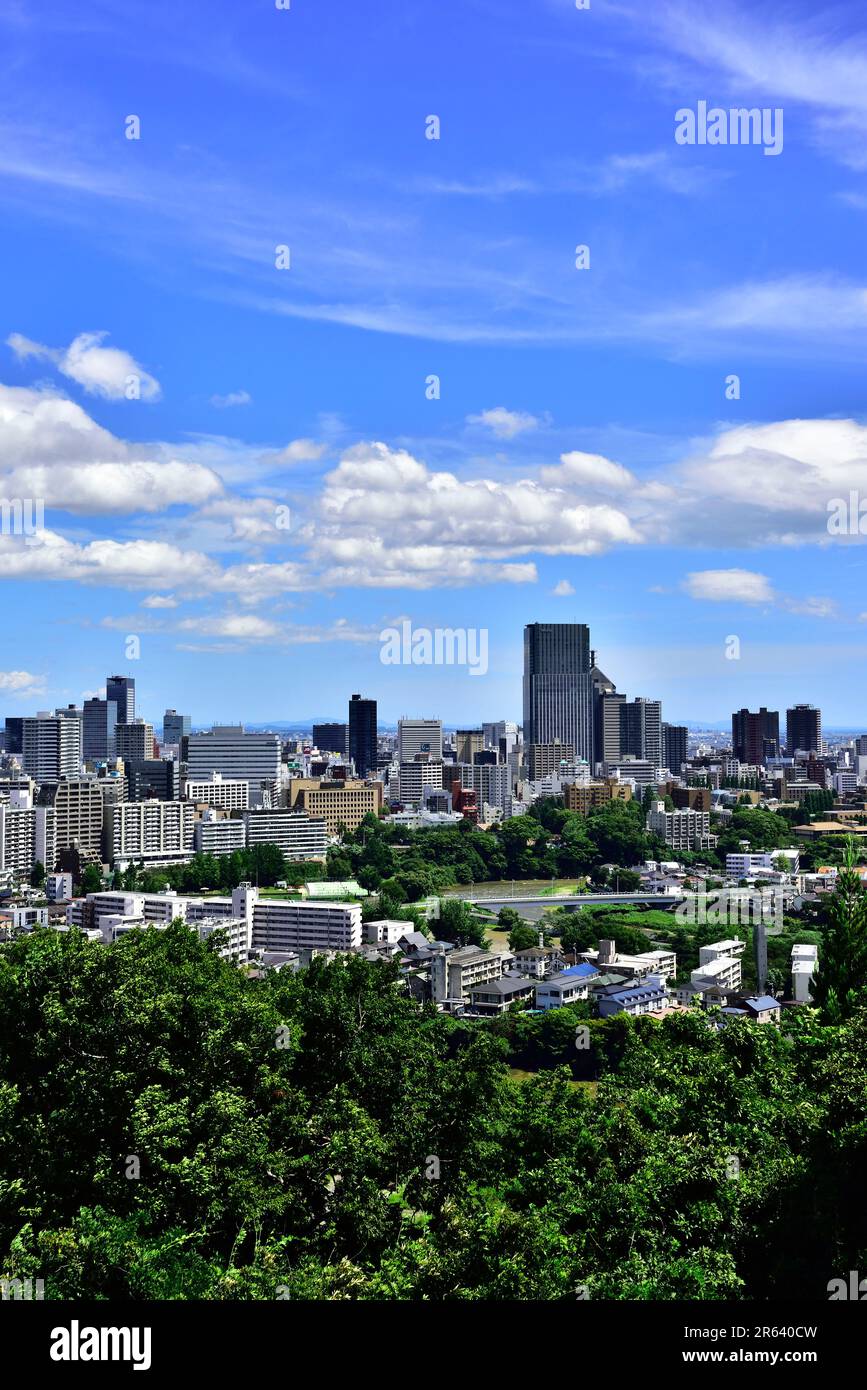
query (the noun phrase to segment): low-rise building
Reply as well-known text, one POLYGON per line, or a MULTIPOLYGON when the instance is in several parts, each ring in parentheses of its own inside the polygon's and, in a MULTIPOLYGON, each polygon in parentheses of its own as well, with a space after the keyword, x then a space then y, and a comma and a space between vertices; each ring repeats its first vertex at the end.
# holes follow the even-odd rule
POLYGON ((536 1008, 545 1011, 589 999, 591 985, 599 979, 599 971, 593 966, 586 962, 568 968, 537 982, 535 994, 536 1008))
POLYGON ((601 988, 595 991, 600 1017, 608 1017, 618 1013, 624 1013, 632 1017, 665 1011, 670 1005, 670 998, 664 983, 659 977, 648 976, 640 983, 624 988, 618 986, 601 988))

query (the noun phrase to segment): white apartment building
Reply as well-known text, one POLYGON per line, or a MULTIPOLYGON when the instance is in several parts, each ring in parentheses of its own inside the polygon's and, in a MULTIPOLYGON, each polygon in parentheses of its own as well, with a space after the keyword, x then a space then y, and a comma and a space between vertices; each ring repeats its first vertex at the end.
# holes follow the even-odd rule
POLYGON ((423 801, 424 787, 442 788, 443 780, 443 763, 439 761, 416 761, 414 762, 401 762, 398 777, 398 799, 403 803, 419 804, 423 801))
POLYGON ((306 812, 300 811, 263 809, 246 811, 243 815, 248 847, 258 844, 276 844, 289 860, 324 860, 326 854, 328 837, 325 817, 310 817, 306 812))
POLYGON ((274 805, 281 769, 281 740, 276 733, 246 732, 242 726, 217 726, 209 732, 190 735, 188 741, 187 780, 196 783, 211 781, 216 771, 229 781, 240 780, 249 783, 249 806, 274 805))
POLYGON ((401 718, 398 723, 397 753, 398 761, 402 763, 411 763, 419 754, 428 756, 433 760, 442 762, 443 749, 442 721, 438 719, 415 719, 401 718))
POLYGON ((198 805, 206 805, 227 810, 240 810, 247 809, 249 805, 249 782, 245 780, 225 778, 218 772, 214 772, 210 778, 205 780, 194 780, 188 777, 184 789, 184 799, 198 805))
POLYGON ((51 902, 67 902, 72 899, 73 887, 73 876, 68 873, 50 873, 46 875, 45 886, 46 899, 51 902))
POLYGON ((740 879, 747 878, 758 871, 775 869, 779 861, 786 860, 786 872, 797 873, 799 869, 799 851, 795 849, 780 849, 767 852, 739 852, 726 855, 726 876, 740 879))
POLYGON ((434 1000, 439 1003, 447 1001, 468 1001, 473 988, 501 978, 505 971, 513 962, 513 956, 503 953, 493 953, 474 946, 468 946, 448 952, 439 949, 431 958, 431 981, 434 1000))
POLYGON ((77 777, 81 774, 83 729, 81 719, 41 713, 36 716, 22 718, 22 769, 38 782, 58 782, 63 777, 77 777))
POLYGON ((409 920, 377 919, 363 924, 363 930, 364 942, 372 944, 396 944, 406 934, 415 930, 415 923, 409 920))
POLYGON ((33 806, 29 792, 12 790, 8 804, 0 804, 0 872, 8 872, 18 879, 29 877, 37 862, 53 870, 56 858, 56 817, 52 807, 33 806))
POLYGON ((331 949, 344 951, 360 947, 362 943, 361 907, 357 904, 264 899, 256 901, 253 909, 252 930, 252 946, 267 952, 287 952, 307 948, 331 949))
POLYGON ((198 854, 227 855, 246 847, 246 827, 242 819, 218 818, 215 809, 210 809, 194 825, 194 851, 198 854))
POLYGON ((688 809, 666 811, 664 801, 656 801, 652 805, 647 817, 648 829, 656 834, 672 847, 687 850, 691 849, 697 842, 702 843, 711 838, 710 833, 710 812, 688 809))
POLYGON ((745 942, 734 938, 699 947, 699 967, 692 971, 690 978, 692 987, 699 991, 715 988, 725 992, 734 992, 740 988, 742 981, 741 957, 745 948, 745 942))
POLYGON ((179 801, 153 801, 121 803, 104 807, 103 821, 103 853, 106 860, 112 864, 131 860, 143 860, 147 862, 176 862, 193 853, 195 810, 192 804, 179 801))

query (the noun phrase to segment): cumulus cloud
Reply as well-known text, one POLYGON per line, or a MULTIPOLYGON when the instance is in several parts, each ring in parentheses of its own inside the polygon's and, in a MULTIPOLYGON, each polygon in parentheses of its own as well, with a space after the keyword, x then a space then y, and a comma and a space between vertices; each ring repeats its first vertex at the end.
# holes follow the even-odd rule
POLYGON ((163 446, 137 445, 120 440, 98 424, 77 404, 49 390, 0 386, 0 492, 4 496, 42 498, 46 507, 93 515, 161 511, 176 504, 198 505, 223 492, 221 480, 213 470, 193 461, 170 457, 163 446))
POLYGON ((542 480, 553 485, 586 486, 591 489, 609 492, 618 492, 639 486, 636 477, 625 467, 602 456, 578 451, 562 453, 560 466, 543 467, 540 472, 542 480))
POLYGON ((43 693, 45 686, 45 677, 21 670, 0 671, 0 690, 23 698, 34 694, 43 693))
POLYGON ((567 579, 560 579, 551 591, 553 596, 562 597, 571 596, 576 592, 574 587, 567 579))
POLYGON ((499 439, 509 440, 524 432, 537 428, 539 423, 538 418, 529 413, 511 411, 501 406, 467 416, 467 423, 483 426, 488 429, 499 439))
POLYGON ((172 595, 153 594, 142 600, 141 606, 150 609, 175 609, 178 605, 178 600, 172 595))
POLYGON ((6 341, 21 361, 31 358, 53 362, 62 374, 78 383, 87 393, 113 400, 135 400, 156 401, 161 395, 160 383, 125 350, 101 345, 108 336, 107 332, 86 332, 78 335, 66 349, 57 349, 35 342, 18 333, 11 333, 6 341))

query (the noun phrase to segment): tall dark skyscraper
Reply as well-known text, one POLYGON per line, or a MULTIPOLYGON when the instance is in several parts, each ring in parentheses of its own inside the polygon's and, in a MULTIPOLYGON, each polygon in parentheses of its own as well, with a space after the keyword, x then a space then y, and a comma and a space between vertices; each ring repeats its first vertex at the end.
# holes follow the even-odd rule
POLYGON ((620 706, 620 730, 621 756, 629 756, 647 760, 655 767, 662 763, 662 737, 661 702, 639 697, 631 701, 625 702, 620 706))
POLYGON ((117 724, 132 724, 135 720, 135 679, 118 675, 106 677, 106 701, 115 703, 117 707, 117 724))
POLYGON ((779 713, 760 706, 759 711, 754 713, 744 708, 732 714, 732 742, 733 754, 736 759, 749 765, 760 765, 767 759, 778 757, 780 748, 779 731, 779 713))
POLYGON ((95 698, 83 702, 83 759, 88 760, 104 760, 115 756, 115 731, 117 723, 117 708, 114 700, 102 700, 95 698))
POLYGON ((687 749, 688 727, 662 722, 662 763, 675 776, 680 776, 682 767, 687 758, 687 749))
POLYGON ((362 698, 359 694, 353 694, 349 703, 348 734, 348 748, 349 756, 354 762, 357 775, 363 777, 375 772, 377 767, 377 705, 375 700, 362 698))
POLYGON ((809 704, 798 704, 786 711, 786 750, 789 758, 800 752, 821 754, 822 748, 821 721, 821 711, 809 704))
POLYGON ((523 732, 525 744, 549 744, 557 741, 574 747, 576 758, 593 763, 593 686, 589 626, 582 624, 533 623, 524 628, 523 732))

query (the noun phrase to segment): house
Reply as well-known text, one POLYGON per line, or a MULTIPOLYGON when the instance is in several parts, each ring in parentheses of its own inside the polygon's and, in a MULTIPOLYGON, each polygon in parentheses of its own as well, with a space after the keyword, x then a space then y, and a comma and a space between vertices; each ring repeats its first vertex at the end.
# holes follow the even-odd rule
POLYGON ((750 997, 744 1000, 745 1009, 749 1018, 754 1022, 763 1023, 778 1022, 780 1017, 780 1006, 777 1000, 769 995, 750 997))
POLYGON ((516 967, 522 974, 539 979, 545 978, 562 963, 562 953, 558 948, 547 946, 535 946, 515 952, 515 961, 516 967))
POLYGON ((545 1011, 588 999, 592 983, 600 978, 598 970, 588 963, 583 963, 564 970, 536 983, 536 1008, 545 1011))
POLYGON ((669 1007, 669 995, 664 983, 659 977, 649 976, 641 983, 624 988, 620 987, 605 987, 596 991, 600 1017, 608 1017, 618 1013, 625 1013, 632 1017, 661 1011, 669 1007))
POLYGON ((536 986, 528 977, 520 975, 507 975, 470 989, 471 1012, 485 1015, 494 1016, 506 1012, 512 1004, 524 1001, 532 1002, 536 986))

